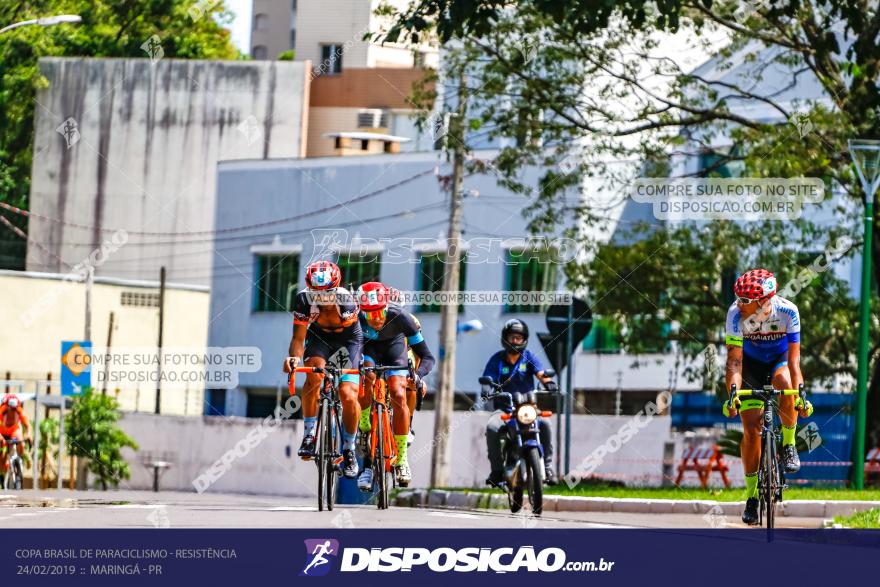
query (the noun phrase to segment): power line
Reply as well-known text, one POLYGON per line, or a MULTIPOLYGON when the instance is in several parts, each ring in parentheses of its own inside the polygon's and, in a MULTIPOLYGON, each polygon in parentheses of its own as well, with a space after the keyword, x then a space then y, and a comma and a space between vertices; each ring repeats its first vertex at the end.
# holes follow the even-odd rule
MULTIPOLYGON (((125 230, 130 234, 140 236, 199 236, 244 231, 299 220, 344 207, 348 205, 368 199, 399 187, 426 175, 436 173, 436 166, 417 174, 369 193, 356 196, 344 202, 340 202, 324 208, 284 218, 246 225, 213 230, 168 232, 125 230)), ((22 209, 0 201, 0 207, 9 211, 27 217, 32 217, 69 227, 84 230, 95 230, 106 233, 115 233, 119 229, 107 228, 75 223, 22 209)))

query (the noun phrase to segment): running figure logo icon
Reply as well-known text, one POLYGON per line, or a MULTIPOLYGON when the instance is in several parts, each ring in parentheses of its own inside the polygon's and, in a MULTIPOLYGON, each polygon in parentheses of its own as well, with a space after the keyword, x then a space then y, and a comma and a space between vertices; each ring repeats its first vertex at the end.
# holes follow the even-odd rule
POLYGON ((334 539, 305 539, 305 544, 307 555, 307 561, 306 565, 299 576, 324 576, 330 571, 331 567, 331 556, 334 560, 338 555, 339 551, 339 542, 334 539))

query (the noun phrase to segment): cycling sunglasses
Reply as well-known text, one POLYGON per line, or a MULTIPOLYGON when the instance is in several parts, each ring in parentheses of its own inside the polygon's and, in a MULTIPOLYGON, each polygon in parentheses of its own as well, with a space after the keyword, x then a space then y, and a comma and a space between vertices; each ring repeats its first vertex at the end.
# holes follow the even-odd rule
POLYGON ((736 299, 737 302, 742 305, 747 305, 754 302, 759 302, 764 298, 755 298, 755 299, 744 297, 739 297, 739 295, 736 299))
POLYGON ((383 309, 368 311, 364 311, 363 313, 367 319, 373 321, 384 320, 386 316, 386 310, 384 307, 383 309))

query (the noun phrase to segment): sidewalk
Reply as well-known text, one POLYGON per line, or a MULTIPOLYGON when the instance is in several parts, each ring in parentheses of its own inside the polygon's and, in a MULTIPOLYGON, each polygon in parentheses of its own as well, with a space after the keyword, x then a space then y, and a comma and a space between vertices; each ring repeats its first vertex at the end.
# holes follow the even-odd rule
MULTIPOLYGON (((709 500, 683 500, 591 497, 544 495, 544 512, 603 512, 669 514, 710 514, 740 516, 745 502, 721 502, 709 500)), ((394 499, 393 505, 407 507, 444 507, 456 509, 508 509, 508 502, 506 494, 499 492, 490 493, 418 489, 401 491, 394 499)), ((880 507, 880 501, 791 500, 777 505, 777 516, 832 518, 838 515, 845 515, 880 507)))

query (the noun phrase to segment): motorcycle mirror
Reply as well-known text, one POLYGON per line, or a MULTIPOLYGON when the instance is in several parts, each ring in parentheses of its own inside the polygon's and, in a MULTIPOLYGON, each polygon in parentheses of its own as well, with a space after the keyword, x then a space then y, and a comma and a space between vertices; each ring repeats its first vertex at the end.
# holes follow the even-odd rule
POLYGON ((483 376, 479 377, 478 382, 483 385, 491 385, 493 382, 492 378, 488 376, 483 376))
POLYGON ((545 369, 544 372, 544 376, 552 378, 556 376, 556 371, 552 369, 545 369))

